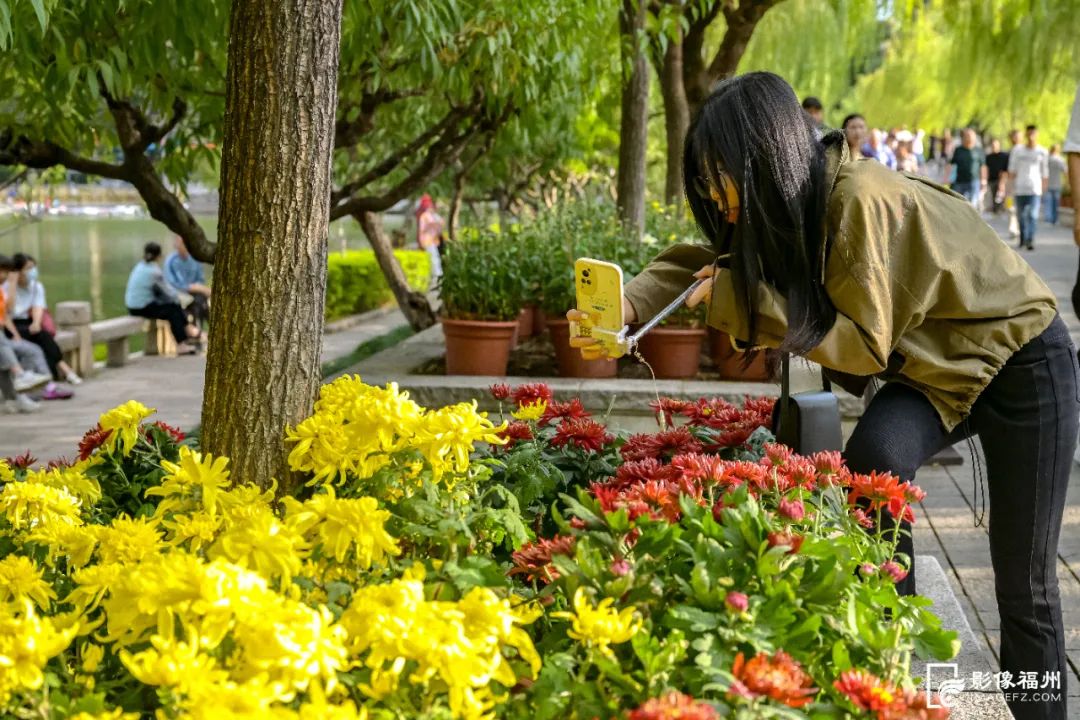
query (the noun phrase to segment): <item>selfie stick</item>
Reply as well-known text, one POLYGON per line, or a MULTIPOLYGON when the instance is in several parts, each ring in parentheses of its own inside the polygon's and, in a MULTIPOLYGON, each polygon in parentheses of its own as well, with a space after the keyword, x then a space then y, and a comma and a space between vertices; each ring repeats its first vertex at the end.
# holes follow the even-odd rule
POLYGON ((651 319, 641 326, 636 333, 627 337, 624 334, 628 328, 624 328, 620 335, 619 341, 624 347, 624 352, 628 354, 633 352, 642 337, 682 306, 686 301, 702 284, 706 282, 707 278, 697 280, 667 306, 651 319))

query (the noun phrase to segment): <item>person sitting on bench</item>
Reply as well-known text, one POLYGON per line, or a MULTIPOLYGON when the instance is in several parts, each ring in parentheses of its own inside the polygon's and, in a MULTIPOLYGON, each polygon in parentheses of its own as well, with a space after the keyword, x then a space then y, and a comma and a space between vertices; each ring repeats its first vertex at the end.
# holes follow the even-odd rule
POLYGON ((178 293, 180 302, 187 313, 190 321, 201 328, 209 319, 209 308, 211 289, 207 284, 202 264, 190 255, 181 236, 175 236, 175 250, 166 257, 163 270, 165 279, 178 293))
POLYGON ((177 344, 177 355, 196 354, 202 334, 199 328, 189 322, 180 304, 175 290, 166 282, 160 264, 161 246, 153 241, 144 245, 144 259, 135 265, 129 276, 125 293, 125 303, 130 315, 167 321, 177 344))

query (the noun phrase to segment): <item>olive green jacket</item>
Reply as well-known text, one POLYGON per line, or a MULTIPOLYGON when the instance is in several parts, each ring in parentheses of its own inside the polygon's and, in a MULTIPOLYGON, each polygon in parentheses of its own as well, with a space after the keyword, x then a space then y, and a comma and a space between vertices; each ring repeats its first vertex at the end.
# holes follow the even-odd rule
MULTIPOLYGON (((823 284, 837 312, 835 325, 806 357, 830 370, 861 377, 880 376, 905 383, 925 393, 949 431, 969 414, 973 403, 1013 353, 1048 327, 1056 313, 1055 296, 1021 257, 1005 244, 962 197, 924 178, 891 171, 876 161, 850 158, 845 142, 827 149, 827 174, 830 184, 823 284)), ((681 244, 667 249, 626 286, 626 295, 641 321, 652 317, 692 282, 692 273, 716 262, 716 251, 705 245, 681 244)), ((707 322, 745 344, 748 339, 748 322, 738 312, 730 270, 717 266, 707 322)), ((758 289, 757 345, 777 348, 786 334, 786 298, 764 283, 758 289)))

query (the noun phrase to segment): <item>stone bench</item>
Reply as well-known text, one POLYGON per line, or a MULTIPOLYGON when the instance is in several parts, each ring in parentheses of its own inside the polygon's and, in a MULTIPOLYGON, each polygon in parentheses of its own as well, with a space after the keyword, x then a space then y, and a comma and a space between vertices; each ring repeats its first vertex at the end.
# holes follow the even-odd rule
POLYGON ((131 316, 123 316, 92 322, 90 304, 82 301, 69 301, 56 304, 54 315, 58 330, 55 339, 69 365, 78 373, 86 378, 94 373, 94 345, 105 344, 107 349, 106 367, 120 367, 126 364, 130 356, 129 337, 145 333, 144 354, 170 356, 176 353, 175 343, 167 322, 131 316))

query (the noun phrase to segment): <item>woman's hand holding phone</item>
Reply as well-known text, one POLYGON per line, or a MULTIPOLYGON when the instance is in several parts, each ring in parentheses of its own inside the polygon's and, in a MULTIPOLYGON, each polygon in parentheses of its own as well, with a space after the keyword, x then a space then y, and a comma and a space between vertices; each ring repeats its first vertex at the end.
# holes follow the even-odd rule
MULTIPOLYGON (((603 347, 597 339, 588 336, 570 335, 569 346, 580 349, 583 357, 590 360, 605 358, 606 354, 603 347)), ((703 302, 707 302, 711 296, 712 283, 704 283, 686 300, 687 307, 695 307, 703 302)), ((639 321, 636 311, 632 304, 624 297, 623 302, 623 316, 626 323, 631 325, 639 321)), ((566 312, 566 317, 570 322, 580 324, 587 324, 589 319, 588 314, 578 309, 572 309, 566 312)), ((711 278, 714 273, 714 265, 707 265, 692 275, 696 279, 711 278)))

